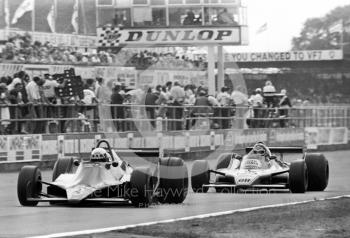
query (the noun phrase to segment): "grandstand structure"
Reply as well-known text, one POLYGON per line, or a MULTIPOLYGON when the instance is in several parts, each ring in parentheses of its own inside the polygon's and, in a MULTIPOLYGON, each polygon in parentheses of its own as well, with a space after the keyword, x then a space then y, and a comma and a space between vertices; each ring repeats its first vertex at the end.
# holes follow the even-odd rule
POLYGON ((223 45, 243 45, 248 44, 248 31, 246 9, 240 0, 133 0, 115 1, 111 0, 109 1, 98 1, 97 8, 97 23, 99 27, 97 28, 98 46, 102 49, 115 49, 121 47, 139 47, 196 46, 200 45, 208 48, 209 59, 207 68, 209 93, 214 94, 216 89, 215 80, 215 62, 214 58, 215 50, 217 46, 218 58, 218 81, 219 87, 224 85, 224 70, 223 45))

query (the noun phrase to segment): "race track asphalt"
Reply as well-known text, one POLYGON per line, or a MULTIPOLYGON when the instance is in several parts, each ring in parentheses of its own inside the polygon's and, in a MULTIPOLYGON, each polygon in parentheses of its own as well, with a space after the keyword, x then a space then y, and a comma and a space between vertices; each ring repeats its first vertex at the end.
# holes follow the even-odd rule
MULTIPOLYGON (((280 193, 270 194, 216 194, 212 189, 206 194, 199 194, 189 193, 184 203, 180 205, 155 205, 148 208, 136 208, 129 206, 106 206, 82 207, 50 206, 45 203, 41 204, 37 207, 21 207, 17 199, 16 187, 18 173, 0 173, 0 237, 17 237, 41 235, 91 229, 95 229, 170 219, 222 211, 260 206, 309 200, 350 194, 350 151, 337 151, 335 152, 324 152, 330 163, 330 180, 327 189, 323 192, 310 192, 303 194, 280 193)), ((43 177, 49 179, 51 176, 52 171, 43 171, 43 177)), ((217 162, 214 159, 209 162, 213 165, 217 162)), ((189 171, 193 162, 188 162, 189 171)))

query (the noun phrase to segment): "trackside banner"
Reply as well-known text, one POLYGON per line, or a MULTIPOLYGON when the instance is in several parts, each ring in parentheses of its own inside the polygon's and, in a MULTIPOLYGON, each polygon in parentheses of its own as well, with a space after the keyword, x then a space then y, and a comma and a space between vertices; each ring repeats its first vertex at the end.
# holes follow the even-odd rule
POLYGON ((305 127, 305 142, 307 146, 308 149, 317 149, 318 146, 323 145, 338 145, 347 144, 348 142, 348 130, 346 127, 326 128, 311 127, 307 127, 306 129, 305 127))
POLYGON ((241 53, 225 54, 225 61, 228 62, 274 62, 299 61, 322 61, 339 60, 343 60, 343 50, 313 50, 311 51, 298 51, 276 52, 249 52, 241 53))
POLYGON ((188 45, 211 44, 237 45, 241 43, 241 27, 219 28, 176 28, 154 29, 123 29, 116 27, 103 27, 97 29, 98 41, 98 47, 119 47, 124 46, 128 47, 156 45, 158 46, 163 45, 188 45))

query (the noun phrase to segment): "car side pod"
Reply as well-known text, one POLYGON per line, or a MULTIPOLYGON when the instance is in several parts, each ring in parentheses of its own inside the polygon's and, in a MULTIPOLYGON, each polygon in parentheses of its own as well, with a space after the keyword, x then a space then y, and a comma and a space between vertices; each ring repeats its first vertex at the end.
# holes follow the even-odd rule
POLYGON ((63 157, 65 158, 58 158, 54 165, 52 177, 52 181, 55 181, 61 174, 68 173, 72 173, 73 171, 74 165, 76 166, 75 160, 76 159, 67 157, 68 158, 63 157))
POLYGON ((307 191, 308 183, 308 173, 307 166, 305 160, 296 160, 298 161, 294 161, 290 164, 289 175, 289 188, 292 193, 304 193, 307 191))
POLYGON ((209 184, 210 176, 209 164, 208 161, 204 160, 196 160, 193 164, 191 172, 191 182, 192 188, 195 193, 205 193, 208 191, 209 187, 203 187, 203 185, 205 185, 209 184))
POLYGON ((31 198, 38 198, 42 190, 41 176, 41 172, 37 166, 24 166, 21 170, 18 177, 17 188, 17 194, 20 204, 24 206, 36 206, 38 203, 38 201, 32 201, 31 198))

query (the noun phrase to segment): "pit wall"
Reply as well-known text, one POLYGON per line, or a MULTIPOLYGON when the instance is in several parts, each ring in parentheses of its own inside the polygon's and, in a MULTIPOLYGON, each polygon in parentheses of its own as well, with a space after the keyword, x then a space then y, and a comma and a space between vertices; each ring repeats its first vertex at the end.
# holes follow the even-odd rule
POLYGON ((246 147, 252 145, 258 141, 264 142, 270 146, 305 146, 310 150, 327 150, 346 149, 350 148, 349 143, 349 136, 348 129, 344 127, 323 128, 311 127, 306 128, 260 129, 199 131, 160 132, 148 133, 112 133, 66 134, 44 135, 14 135, 0 136, 0 172, 17 170, 25 164, 34 164, 46 167, 52 167, 53 162, 59 157, 88 157, 92 149, 100 139, 105 139, 109 141, 112 147, 116 149, 139 148, 161 148, 165 154, 169 154, 181 157, 186 160, 212 157, 225 151, 241 151, 246 147))

